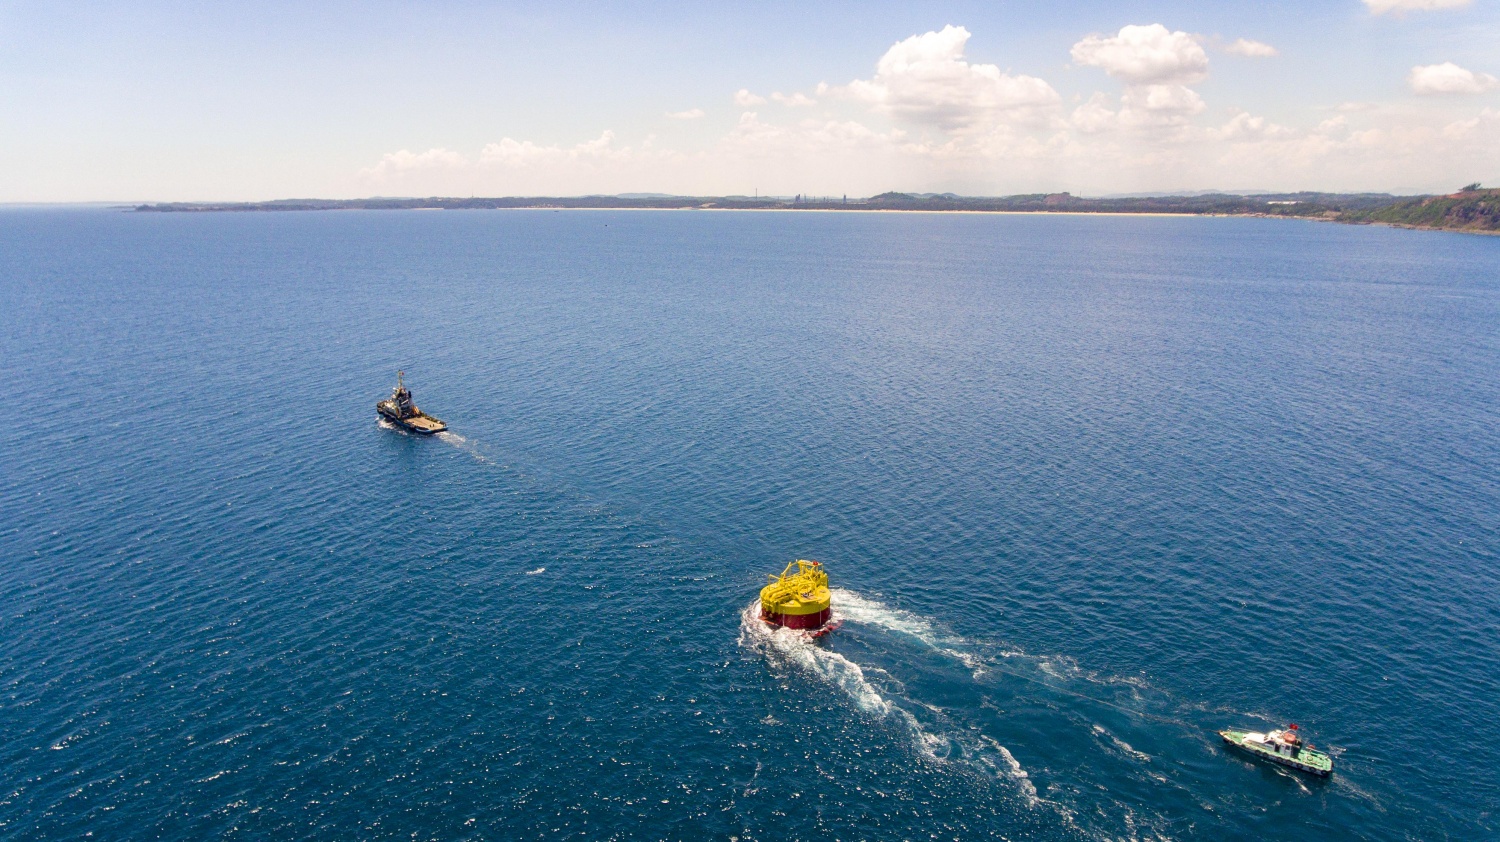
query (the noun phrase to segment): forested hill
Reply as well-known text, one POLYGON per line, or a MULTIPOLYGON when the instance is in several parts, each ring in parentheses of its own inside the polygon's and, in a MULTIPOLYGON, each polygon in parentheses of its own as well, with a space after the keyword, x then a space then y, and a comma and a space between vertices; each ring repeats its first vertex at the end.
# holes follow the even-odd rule
POLYGON ((1383 207, 1348 212, 1340 217, 1347 221, 1390 224, 1418 228, 1500 233, 1500 189, 1480 189, 1476 185, 1451 195, 1422 197, 1401 200, 1383 207))
POLYGON ((1308 192, 1245 195, 1222 193, 1185 195, 1091 198, 1062 193, 985 197, 889 192, 866 198, 796 196, 792 197, 700 197, 636 194, 619 196, 460 198, 456 197, 280 200, 267 202, 142 204, 133 209, 145 212, 191 212, 438 209, 451 210, 520 208, 543 209, 690 209, 823 210, 1122 213, 1299 217, 1360 224, 1386 224, 1417 228, 1500 233, 1500 189, 1482 189, 1476 183, 1448 196, 1399 197, 1388 194, 1343 194, 1308 192))
POLYGON ((789 197, 625 195, 621 196, 461 198, 455 197, 401 198, 380 197, 348 200, 295 199, 244 203, 167 203, 138 205, 135 210, 149 212, 277 211, 424 209, 492 209, 515 208, 550 209, 738 209, 1029 212, 1142 213, 1298 216, 1331 218, 1350 211, 1369 210, 1388 205, 1400 198, 1387 194, 1335 194, 1310 192, 1245 195, 1218 193, 1183 195, 1090 198, 1061 193, 985 197, 889 192, 866 198, 801 196, 789 197))

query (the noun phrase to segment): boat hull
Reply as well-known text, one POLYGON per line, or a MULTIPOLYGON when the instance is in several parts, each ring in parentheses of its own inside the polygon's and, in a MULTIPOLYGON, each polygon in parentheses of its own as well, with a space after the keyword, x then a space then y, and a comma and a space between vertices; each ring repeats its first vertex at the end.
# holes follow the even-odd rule
POLYGON ((425 414, 408 419, 404 418, 382 406, 377 405, 377 412, 379 416, 404 430, 420 435, 432 435, 436 433, 446 431, 446 424, 425 414))
POLYGON ((1332 763, 1328 756, 1310 749, 1304 749, 1298 757, 1284 755, 1245 740, 1246 732, 1226 730, 1219 733, 1225 744, 1255 757, 1322 778, 1329 778, 1332 773, 1332 763))

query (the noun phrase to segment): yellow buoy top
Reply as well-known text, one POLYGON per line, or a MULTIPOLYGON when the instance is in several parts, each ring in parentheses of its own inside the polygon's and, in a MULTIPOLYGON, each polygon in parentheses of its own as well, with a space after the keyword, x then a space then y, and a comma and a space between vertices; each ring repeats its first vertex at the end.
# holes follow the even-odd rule
POLYGON ((819 562, 799 559, 789 563, 780 576, 770 575, 770 583, 761 590, 761 604, 764 611, 772 614, 795 615, 816 614, 828 609, 831 603, 831 597, 828 585, 828 576, 819 562))

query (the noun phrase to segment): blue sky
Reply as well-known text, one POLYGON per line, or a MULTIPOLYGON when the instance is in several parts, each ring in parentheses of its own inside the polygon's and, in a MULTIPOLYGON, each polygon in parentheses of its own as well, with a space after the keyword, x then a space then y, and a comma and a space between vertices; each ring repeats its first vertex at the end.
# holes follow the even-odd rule
POLYGON ((0 201, 259 199, 298 196, 571 194, 633 191, 863 195, 890 189, 988 194, 1064 190, 1085 194, 1214 188, 1447 191, 1469 181, 1500 182, 1500 11, 1495 0, 1326 0, 1322 2, 1026 2, 975 3, 546 4, 448 3, 0 3, 0 201))

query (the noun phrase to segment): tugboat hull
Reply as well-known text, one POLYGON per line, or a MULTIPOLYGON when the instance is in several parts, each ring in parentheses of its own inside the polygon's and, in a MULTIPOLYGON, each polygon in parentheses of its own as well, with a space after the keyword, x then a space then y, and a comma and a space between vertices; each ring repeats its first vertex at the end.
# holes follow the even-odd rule
POLYGON ((405 430, 421 435, 430 435, 447 430, 444 422, 426 415, 415 416, 404 418, 381 405, 377 405, 377 412, 379 416, 405 430))

